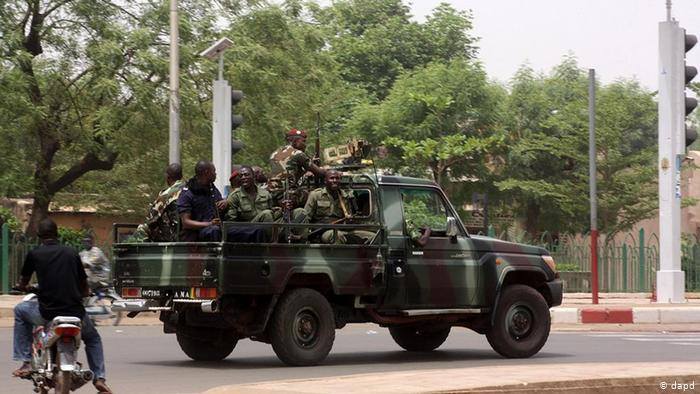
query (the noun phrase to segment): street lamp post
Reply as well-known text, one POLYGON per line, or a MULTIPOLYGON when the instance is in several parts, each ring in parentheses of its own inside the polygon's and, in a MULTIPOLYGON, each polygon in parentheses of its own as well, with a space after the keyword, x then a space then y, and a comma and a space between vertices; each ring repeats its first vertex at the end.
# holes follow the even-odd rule
POLYGON ((179 49, 178 45, 179 39, 178 12, 177 0, 170 0, 170 67, 169 130, 169 163, 180 163, 181 159, 180 137, 179 126, 179 111, 180 107, 179 92, 179 49))
POLYGON ((200 55, 211 60, 218 60, 218 78, 213 83, 213 107, 212 130, 212 161, 217 170, 218 175, 214 185, 225 195, 227 194, 228 176, 231 171, 231 155, 232 129, 231 131, 232 119, 231 110, 232 102, 231 87, 223 77, 224 59, 224 53, 233 43, 227 38, 222 38, 204 51, 200 55))

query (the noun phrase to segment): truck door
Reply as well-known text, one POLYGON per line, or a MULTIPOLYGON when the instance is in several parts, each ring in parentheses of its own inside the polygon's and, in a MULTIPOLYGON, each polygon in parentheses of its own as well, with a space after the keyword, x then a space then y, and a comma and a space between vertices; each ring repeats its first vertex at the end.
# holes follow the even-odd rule
POLYGON ((439 189, 432 187, 402 187, 400 191, 406 241, 405 291, 407 308, 433 308, 467 306, 471 305, 478 281, 478 266, 471 242, 453 209, 439 189), (448 216, 457 220, 459 230, 457 237, 448 237, 446 233, 448 216), (425 246, 420 246, 416 240, 421 235, 423 227, 430 227, 431 235, 425 246))

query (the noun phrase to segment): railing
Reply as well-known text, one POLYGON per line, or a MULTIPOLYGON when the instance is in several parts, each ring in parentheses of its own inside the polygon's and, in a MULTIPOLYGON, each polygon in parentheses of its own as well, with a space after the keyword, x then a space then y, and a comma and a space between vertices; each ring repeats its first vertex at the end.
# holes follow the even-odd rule
MULTIPOLYGON (((656 272, 659 267, 659 237, 654 233, 648 234, 641 228, 636 234, 630 233, 608 240, 604 237, 599 239, 598 247, 599 267, 599 288, 601 292, 651 292, 655 286, 656 272)), ((578 272, 591 272, 590 247, 590 235, 571 235, 565 234, 556 236, 546 232, 536 239, 529 238, 524 232, 503 232, 497 236, 491 227, 488 235, 499 239, 541 246, 550 252, 559 266, 567 271, 578 272)), ((685 272, 686 282, 686 291, 700 291, 700 239, 685 233, 682 238, 681 249, 682 254, 681 269, 685 272)), ((577 290, 590 291, 589 287, 577 290)), ((585 281, 586 285, 590 286, 590 281, 585 281)))
MULTIPOLYGON (((11 233, 7 224, 4 224, 0 229, 0 294, 8 294, 12 286, 18 281, 25 258, 28 252, 37 245, 36 240, 29 239, 21 233, 11 233)), ((106 256, 111 262, 111 247, 108 245, 96 245, 102 249, 106 256)))

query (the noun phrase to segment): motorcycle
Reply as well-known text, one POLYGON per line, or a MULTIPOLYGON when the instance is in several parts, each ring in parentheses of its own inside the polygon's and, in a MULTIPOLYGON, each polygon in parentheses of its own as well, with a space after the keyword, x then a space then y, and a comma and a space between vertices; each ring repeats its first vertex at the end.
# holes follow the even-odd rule
POLYGON ((123 301, 122 297, 117 294, 113 288, 106 285, 103 285, 93 288, 92 295, 86 298, 84 302, 85 311, 95 325, 98 325, 98 322, 108 322, 112 325, 117 326, 123 317, 123 312, 113 312, 111 306, 114 301, 123 301))
MULTIPOLYGON (((93 380, 93 373, 89 368, 84 368, 77 360, 78 351, 81 343, 81 318, 69 316, 57 316, 45 326, 36 327, 33 332, 31 372, 21 378, 33 381, 35 392, 45 394, 52 388, 58 393, 65 394, 74 391, 93 380)), ((37 296, 33 293, 24 297, 24 301, 34 301, 37 296)))

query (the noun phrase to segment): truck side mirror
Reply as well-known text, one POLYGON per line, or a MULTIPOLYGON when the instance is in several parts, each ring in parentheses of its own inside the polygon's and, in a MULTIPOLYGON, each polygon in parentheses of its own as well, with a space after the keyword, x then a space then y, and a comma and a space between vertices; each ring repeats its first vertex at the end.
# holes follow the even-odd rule
POLYGON ((446 235, 451 238, 451 239, 456 240, 457 235, 459 234, 459 230, 456 218, 452 217, 448 217, 447 219, 446 228, 446 235))

